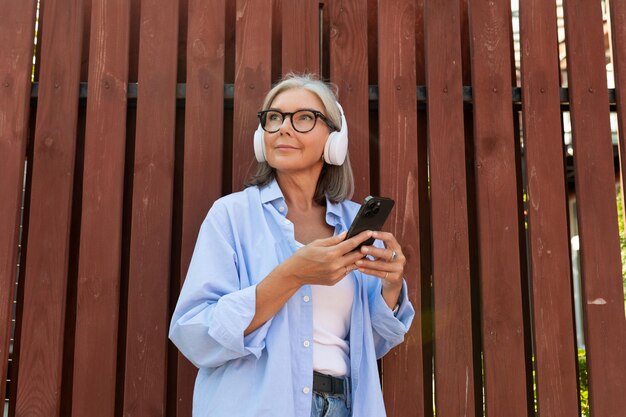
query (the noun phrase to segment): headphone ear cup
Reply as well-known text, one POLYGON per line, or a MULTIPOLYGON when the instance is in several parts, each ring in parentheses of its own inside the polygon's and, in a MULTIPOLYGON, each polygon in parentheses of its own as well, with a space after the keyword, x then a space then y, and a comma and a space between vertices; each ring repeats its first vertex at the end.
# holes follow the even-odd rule
POLYGON ((346 119, 341 106, 337 103, 341 111, 341 127, 340 131, 332 132, 327 139, 324 150, 324 159, 326 163, 334 165, 342 165, 346 159, 348 147, 348 128, 346 119))
POLYGON ((262 162, 266 161, 265 155, 264 142, 264 131, 259 122, 259 124, 254 134, 254 150, 255 156, 258 162, 262 162))

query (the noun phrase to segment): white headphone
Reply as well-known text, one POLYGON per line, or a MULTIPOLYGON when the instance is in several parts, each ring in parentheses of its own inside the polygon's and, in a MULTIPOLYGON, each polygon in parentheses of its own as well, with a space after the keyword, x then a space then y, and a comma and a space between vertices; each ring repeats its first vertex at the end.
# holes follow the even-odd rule
MULTIPOLYGON (((341 129, 330 133, 325 144, 323 156, 326 163, 334 165, 342 165, 346 159, 348 146, 348 128, 347 123, 343 109, 337 101, 337 105, 341 114, 341 129)), ((259 122, 259 124, 254 134, 254 150, 257 161, 262 162, 266 161, 265 155, 264 136, 264 131, 259 122)))

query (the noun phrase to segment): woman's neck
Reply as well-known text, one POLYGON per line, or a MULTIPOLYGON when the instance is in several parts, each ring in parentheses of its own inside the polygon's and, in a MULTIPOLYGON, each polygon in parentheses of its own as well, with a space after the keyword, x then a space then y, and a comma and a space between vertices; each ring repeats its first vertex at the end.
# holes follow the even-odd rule
POLYGON ((300 211, 306 211, 317 205, 317 204, 314 200, 315 193, 319 176, 303 175, 283 173, 277 173, 276 178, 284 197, 288 207, 296 209, 300 211))

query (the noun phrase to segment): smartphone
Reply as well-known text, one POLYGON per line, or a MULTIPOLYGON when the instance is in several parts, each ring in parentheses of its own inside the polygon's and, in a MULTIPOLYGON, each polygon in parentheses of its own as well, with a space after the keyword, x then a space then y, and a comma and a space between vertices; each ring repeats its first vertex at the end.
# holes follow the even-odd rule
MULTIPOLYGON (((377 231, 381 230, 394 205, 394 200, 384 197, 367 196, 364 200, 362 205, 359 210, 348 231, 346 239, 353 237, 364 231, 369 230, 377 231)), ((370 238, 354 249, 357 250, 364 245, 372 245, 374 242, 374 238, 370 238)))

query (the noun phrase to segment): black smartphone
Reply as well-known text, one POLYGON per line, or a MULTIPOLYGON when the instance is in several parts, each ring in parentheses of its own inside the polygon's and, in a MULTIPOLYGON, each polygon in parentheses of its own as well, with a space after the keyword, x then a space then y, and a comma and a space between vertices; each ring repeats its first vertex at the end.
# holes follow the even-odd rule
MULTIPOLYGON (((362 205, 359 210, 348 231, 346 239, 353 237, 364 231, 369 230, 377 231, 381 230, 394 205, 394 200, 384 197, 367 196, 364 200, 362 205)), ((357 250, 364 245, 373 245, 374 239, 370 238, 354 249, 357 250)))

